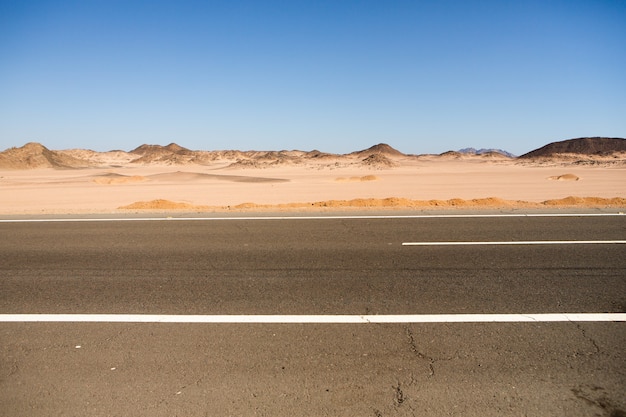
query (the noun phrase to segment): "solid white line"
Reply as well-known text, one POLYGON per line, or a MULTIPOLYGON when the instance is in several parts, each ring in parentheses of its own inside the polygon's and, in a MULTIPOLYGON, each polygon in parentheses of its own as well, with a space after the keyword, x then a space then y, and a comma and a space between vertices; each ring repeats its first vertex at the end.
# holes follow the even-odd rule
POLYGON ((268 323, 285 324, 292 323, 305 324, 309 323, 328 324, 402 323, 497 323, 508 322, 512 323, 523 322, 626 322, 626 313, 549 313, 545 314, 445 314, 423 315, 162 315, 140 314, 0 314, 0 322, 58 322, 87 323, 230 323, 249 324, 268 323))
POLYGON ((358 219, 421 219, 444 218, 498 218, 521 217, 592 217, 625 216, 621 213, 556 213, 552 214, 548 213, 531 213, 527 214, 435 214, 413 215, 355 215, 339 216, 335 215, 327 216, 255 216, 239 217, 235 216, 229 217, 130 217, 104 218, 46 218, 24 219, 0 219, 0 223, 69 222, 106 222, 129 221, 221 221, 244 220, 248 221, 255 220, 323 220, 358 219))
POLYGON ((554 245, 577 244, 626 244, 626 240, 615 240, 593 241, 577 241, 572 241, 453 241, 419 242, 403 242, 401 246, 453 246, 476 245, 554 245))

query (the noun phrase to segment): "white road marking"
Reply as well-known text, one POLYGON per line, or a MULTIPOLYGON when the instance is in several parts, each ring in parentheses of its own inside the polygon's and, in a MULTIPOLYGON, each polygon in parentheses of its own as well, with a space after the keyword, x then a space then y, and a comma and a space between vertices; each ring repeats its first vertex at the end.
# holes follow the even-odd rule
POLYGON ((446 241, 424 242, 403 242, 401 246, 453 246, 476 245, 557 245, 580 244, 626 244, 626 240, 614 240, 594 241, 572 240, 574 241, 446 241))
POLYGON ((285 324, 292 323, 305 324, 309 323, 328 324, 402 323, 490 323, 553 322, 626 322, 626 313, 549 313, 545 314, 464 314, 390 315, 163 315, 141 314, 0 314, 0 322, 41 322, 104 323, 232 323, 249 324, 268 323, 285 324))
POLYGON ((19 219, 0 219, 0 223, 62 222, 106 222, 129 221, 221 221, 244 220, 248 221, 253 220, 327 220, 350 219, 421 219, 444 218, 497 218, 520 217, 591 217, 624 216, 621 212, 619 213, 539 213, 517 214, 434 214, 412 215, 359 215, 337 216, 333 215, 327 216, 266 216, 240 217, 236 216, 222 217, 124 217, 98 218, 45 218, 19 219))

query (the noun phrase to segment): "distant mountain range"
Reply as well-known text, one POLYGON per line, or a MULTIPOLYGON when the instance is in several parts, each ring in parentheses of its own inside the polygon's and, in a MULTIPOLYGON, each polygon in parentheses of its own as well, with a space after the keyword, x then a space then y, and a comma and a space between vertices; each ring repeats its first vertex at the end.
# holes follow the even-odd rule
MULTIPOLYGON (((165 146, 157 145, 142 145, 129 152, 121 151, 98 152, 81 149, 76 149, 53 151, 38 143, 29 143, 19 148, 10 148, 0 153, 0 168, 8 169, 106 167, 159 164, 164 165, 185 165, 192 164, 203 165, 218 164, 240 168, 261 168, 280 165, 294 165, 312 163, 330 167, 345 166, 360 166, 380 169, 398 166, 402 160, 424 157, 448 159, 453 158, 457 159, 473 157, 492 160, 516 158, 512 153, 499 149, 485 149, 465 148, 458 151, 451 151, 436 155, 410 155, 402 153, 387 144, 381 143, 363 150, 341 155, 321 152, 317 150, 309 151, 240 151, 236 150, 218 151, 190 150, 174 143, 165 146)), ((558 158, 562 155, 592 158, 616 155, 617 162, 625 160, 626 146, 626 139, 620 138, 588 137, 555 142, 518 157, 518 159, 558 158)))
POLYGON ((494 148, 487 149, 483 148, 479 149, 471 148, 472 147, 468 148, 464 148, 459 150, 458 152, 463 154, 480 155, 495 153, 498 153, 506 156, 511 158, 515 158, 517 156, 507 151, 500 149, 492 149, 494 148))

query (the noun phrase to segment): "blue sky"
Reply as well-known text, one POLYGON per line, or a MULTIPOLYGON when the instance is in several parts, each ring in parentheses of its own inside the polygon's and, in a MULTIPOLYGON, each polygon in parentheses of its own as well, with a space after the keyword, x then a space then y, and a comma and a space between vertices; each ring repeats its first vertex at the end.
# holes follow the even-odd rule
POLYGON ((467 147, 503 148, 519 155, 553 141, 585 136, 626 137, 626 1, 581 0, 467 1, 296 1, 122 1, 110 0, 54 1, 0 0, 0 150, 35 140, 52 149, 85 148, 97 150, 132 149, 144 143, 164 145, 173 142, 192 149, 282 150, 293 149, 346 153, 383 142, 407 153, 437 153, 467 147))

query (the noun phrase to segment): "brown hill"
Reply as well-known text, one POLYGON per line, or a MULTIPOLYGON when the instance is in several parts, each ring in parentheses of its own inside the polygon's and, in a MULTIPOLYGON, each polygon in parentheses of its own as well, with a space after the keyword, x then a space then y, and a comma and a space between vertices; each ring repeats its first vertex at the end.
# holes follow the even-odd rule
POLYGON ((203 164, 209 162, 217 157, 210 152, 200 151, 193 151, 183 147, 175 143, 171 143, 165 146, 144 144, 129 152, 132 154, 138 155, 138 157, 130 162, 137 164, 151 164, 151 163, 168 165, 203 164))
POLYGON ((320 160, 323 159, 334 159, 338 157, 338 155, 329 153, 322 152, 318 150, 314 150, 307 152, 305 155, 306 158, 315 160, 316 159, 320 160))
POLYGON ((399 157, 406 156, 405 154, 395 149, 389 145, 384 143, 381 143, 364 150, 354 152, 349 154, 361 157, 366 157, 372 155, 383 155, 389 157, 399 157))
POLYGON ((521 159, 543 157, 550 157, 561 154, 599 155, 604 155, 619 152, 626 151, 626 139, 620 138, 594 137, 587 137, 554 142, 537 149, 520 156, 521 159))
POLYGON ((175 143, 171 143, 165 146, 159 145, 144 144, 129 152, 131 153, 143 156, 151 154, 167 154, 171 153, 182 154, 193 152, 188 149, 181 146, 175 143))
POLYGON ((38 143, 31 142, 19 148, 10 148, 0 153, 0 168, 13 169, 57 168, 78 168, 87 167, 93 165, 88 161, 79 159, 61 152, 53 151, 38 143))
POLYGON ((462 159, 465 154, 457 151, 447 151, 437 155, 440 157, 446 159, 462 159))

